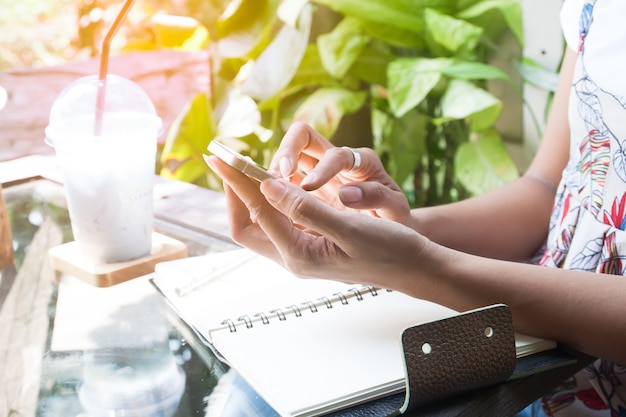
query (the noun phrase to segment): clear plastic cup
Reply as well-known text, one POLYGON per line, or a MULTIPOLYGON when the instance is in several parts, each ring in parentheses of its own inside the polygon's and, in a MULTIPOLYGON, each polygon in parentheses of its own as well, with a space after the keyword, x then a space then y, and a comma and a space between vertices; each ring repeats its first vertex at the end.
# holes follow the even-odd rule
POLYGON ((149 254, 152 246, 153 216, 153 186, 155 170, 157 140, 162 131, 162 121, 157 115, 153 104, 148 96, 137 84, 123 77, 110 74, 106 77, 105 102, 100 135, 95 134, 96 103, 100 81, 97 76, 82 77, 66 87, 55 100, 50 111, 49 124, 46 129, 46 143, 55 148, 65 187, 73 235, 82 255, 96 264, 116 263, 136 259, 149 254))

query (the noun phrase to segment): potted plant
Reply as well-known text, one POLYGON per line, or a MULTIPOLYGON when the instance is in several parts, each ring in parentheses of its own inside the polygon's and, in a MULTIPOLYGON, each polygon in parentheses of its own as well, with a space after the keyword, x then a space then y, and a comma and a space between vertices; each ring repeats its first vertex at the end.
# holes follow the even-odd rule
POLYGON ((351 140, 351 144, 372 146, 380 156, 387 170, 403 188, 414 206, 431 205, 459 199, 482 192, 515 178, 518 172, 494 126, 502 108, 502 102, 487 90, 486 82, 493 79, 508 80, 507 74, 488 63, 491 56, 506 53, 498 48, 498 38, 507 30, 522 44, 522 5, 517 0, 359 0, 240 0, 229 2, 213 27, 209 27, 212 75, 210 91, 199 93, 183 112, 169 133, 162 155, 162 175, 214 188, 220 186, 201 158, 210 140, 217 137, 263 164, 268 163, 288 125, 295 120, 305 121, 334 142, 341 143, 347 139, 336 134, 341 125, 355 115, 363 116, 371 134, 351 140))

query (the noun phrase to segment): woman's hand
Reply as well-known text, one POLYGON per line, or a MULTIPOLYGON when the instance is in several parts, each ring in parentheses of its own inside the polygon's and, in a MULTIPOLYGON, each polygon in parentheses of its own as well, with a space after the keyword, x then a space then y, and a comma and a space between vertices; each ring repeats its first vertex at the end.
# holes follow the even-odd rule
POLYGON ((425 264, 409 265, 419 259, 425 247, 429 247, 429 241, 409 228, 395 222, 351 211, 339 210, 313 196, 299 187, 284 180, 266 180, 260 185, 213 156, 209 160, 210 165, 224 181, 232 237, 237 242, 281 264, 298 276, 323 278, 405 289, 429 268, 425 264), (411 278, 407 278, 407 271, 411 271, 411 278))
POLYGON ((339 209, 348 208, 373 214, 374 216, 386 218, 406 225, 410 224, 410 207, 402 190, 386 172, 380 160, 373 150, 366 148, 352 149, 334 146, 306 123, 296 122, 288 129, 272 161, 269 170, 278 177, 290 178, 292 182, 301 186, 303 190, 312 191, 320 199, 339 209), (357 166, 354 152, 358 152, 361 161, 357 166))

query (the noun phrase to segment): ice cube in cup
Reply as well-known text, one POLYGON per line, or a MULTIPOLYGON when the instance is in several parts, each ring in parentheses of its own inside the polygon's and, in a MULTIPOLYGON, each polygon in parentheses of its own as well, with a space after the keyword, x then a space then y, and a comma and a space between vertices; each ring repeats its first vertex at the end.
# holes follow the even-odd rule
POLYGON ((98 136, 95 132, 96 102, 100 80, 95 76, 83 77, 68 85, 55 100, 51 108, 49 123, 46 129, 46 142, 55 149, 65 188, 73 234, 81 254, 96 264, 130 261, 149 254, 152 246, 153 214, 153 186, 156 156, 157 140, 162 131, 162 123, 149 97, 137 84, 125 78, 110 74, 106 80, 102 130, 98 136))

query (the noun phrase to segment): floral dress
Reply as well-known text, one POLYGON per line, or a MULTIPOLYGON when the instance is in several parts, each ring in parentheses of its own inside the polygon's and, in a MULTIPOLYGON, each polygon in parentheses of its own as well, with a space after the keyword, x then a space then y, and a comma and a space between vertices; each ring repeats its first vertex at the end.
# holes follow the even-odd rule
MULTIPOLYGON (((570 156, 559 186, 551 219, 549 236, 540 263, 544 266, 611 274, 626 275, 626 80, 626 29, 621 28, 626 24, 626 0, 566 0, 561 11, 562 27, 569 46, 575 41, 579 53, 570 98, 569 112, 570 134, 570 156), (578 20, 577 29, 571 24, 572 17, 578 20), (577 32, 577 39, 572 39, 572 30, 577 32), (596 61, 601 58, 605 59, 604 65, 596 61), (614 23, 621 21, 619 29, 614 23)), ((626 367, 603 359, 599 359, 540 402, 546 415, 555 417, 594 416, 626 416, 626 367)), ((626 337, 625 328, 615 337, 626 337)))

